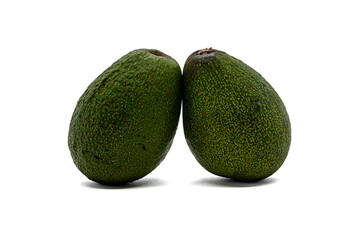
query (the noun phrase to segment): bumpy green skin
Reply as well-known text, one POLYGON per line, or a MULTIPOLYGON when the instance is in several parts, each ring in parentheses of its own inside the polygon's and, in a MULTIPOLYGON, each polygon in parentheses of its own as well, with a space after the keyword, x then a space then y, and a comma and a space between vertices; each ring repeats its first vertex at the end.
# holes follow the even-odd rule
POLYGON ((183 121, 186 140, 192 152, 200 164, 211 173, 241 181, 254 181, 266 178, 278 170, 283 163, 288 153, 291 139, 291 130, 289 117, 282 101, 270 84, 256 71, 241 61, 220 51, 214 50, 207 53, 198 54, 198 51, 189 56, 184 66, 183 107, 183 121))
POLYGON ((162 52, 155 50, 140 49, 131 52, 114 63, 98 77, 94 80, 79 99, 71 120, 68 139, 68 143, 74 163, 83 174, 92 180, 105 185, 116 185, 134 181, 143 177, 156 168, 164 158, 170 148, 178 123, 181 105, 181 70, 177 62, 173 59, 152 54, 148 51, 162 52))

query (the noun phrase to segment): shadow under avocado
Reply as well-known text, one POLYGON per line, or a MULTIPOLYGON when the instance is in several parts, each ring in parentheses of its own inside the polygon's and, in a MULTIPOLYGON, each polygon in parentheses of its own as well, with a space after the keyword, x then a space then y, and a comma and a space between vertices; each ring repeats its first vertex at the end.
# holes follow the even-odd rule
POLYGON ((162 180, 155 178, 145 178, 133 182, 127 183, 120 185, 112 185, 114 186, 108 185, 103 185, 89 180, 87 181, 83 181, 81 185, 88 188, 99 189, 125 189, 140 188, 155 187, 165 185, 167 183, 162 180))
POLYGON ((253 182, 240 182, 232 179, 220 177, 209 177, 200 179, 197 180, 192 182, 193 185, 209 187, 236 187, 240 188, 247 187, 256 187, 268 185, 272 184, 278 181, 276 178, 268 178, 261 180, 253 182))

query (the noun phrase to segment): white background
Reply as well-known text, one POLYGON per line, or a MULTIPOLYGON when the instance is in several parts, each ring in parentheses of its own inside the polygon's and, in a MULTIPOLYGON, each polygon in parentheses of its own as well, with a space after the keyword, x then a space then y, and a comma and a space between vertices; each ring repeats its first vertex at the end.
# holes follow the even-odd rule
POLYGON ((0 8, 0 107, 0 147, 0 239, 250 239, 360 239, 359 174, 360 121, 359 112, 360 50, 360 7, 353 1, 184 1, 0 1, 0 8), (175 58, 181 66, 192 51, 212 46, 242 60, 262 74, 278 92, 286 106, 291 119, 293 140, 288 157, 281 169, 268 179, 255 184, 243 184, 217 177, 207 172, 198 164, 186 145, 181 119, 172 148, 161 165, 145 178, 123 187, 104 187, 90 181, 79 172, 73 163, 67 145, 68 126, 77 100, 91 82, 104 70, 123 55, 137 48, 156 48, 175 58))

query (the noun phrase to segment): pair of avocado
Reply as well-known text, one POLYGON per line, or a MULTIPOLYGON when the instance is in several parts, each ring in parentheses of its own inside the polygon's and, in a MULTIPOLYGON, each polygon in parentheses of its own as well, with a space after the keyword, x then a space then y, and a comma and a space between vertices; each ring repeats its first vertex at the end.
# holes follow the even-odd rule
POLYGON ((173 58, 157 50, 151 49, 140 49, 132 51, 114 63, 92 82, 80 98, 71 119, 68 143, 73 160, 78 169, 88 178, 101 184, 116 185, 134 181, 145 176, 155 169, 165 157, 171 146, 178 123, 182 100, 183 102, 183 121, 185 136, 189 147, 200 164, 211 173, 240 181, 255 181, 263 179, 271 175, 279 169, 288 154, 291 138, 290 120, 283 102, 269 83, 256 71, 241 61, 223 52, 211 48, 197 51, 190 55, 185 63, 183 76, 179 65, 173 58))

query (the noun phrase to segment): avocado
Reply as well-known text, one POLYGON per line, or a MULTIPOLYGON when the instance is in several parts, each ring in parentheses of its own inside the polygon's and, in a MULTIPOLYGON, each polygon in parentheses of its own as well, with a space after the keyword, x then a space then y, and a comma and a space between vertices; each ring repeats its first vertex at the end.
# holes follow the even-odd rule
POLYGON ((258 73, 243 62, 221 51, 209 48, 197 51, 191 54, 186 61, 183 72, 183 121, 185 138, 190 149, 200 164, 211 173, 239 181, 248 182, 260 180, 268 177, 277 171, 284 162, 289 150, 291 138, 291 129, 289 117, 283 102, 272 86, 258 73))
POLYGON ((177 128, 181 105, 181 70, 179 64, 171 57, 157 50, 151 49, 139 49, 131 52, 117 60, 91 83, 78 101, 71 120, 68 138, 68 145, 74 162, 78 169, 89 179, 104 185, 118 185, 137 180, 145 176, 155 169, 165 157, 170 148, 177 128))

